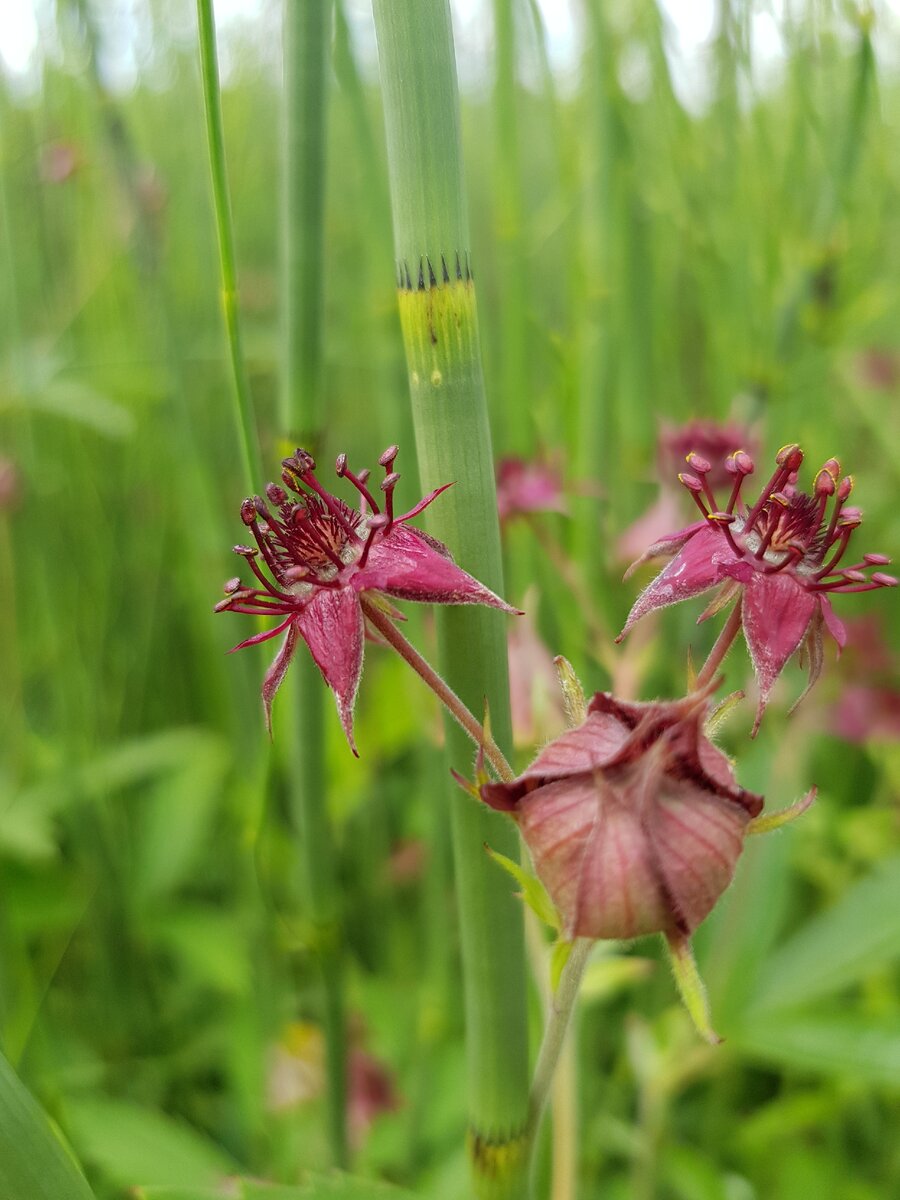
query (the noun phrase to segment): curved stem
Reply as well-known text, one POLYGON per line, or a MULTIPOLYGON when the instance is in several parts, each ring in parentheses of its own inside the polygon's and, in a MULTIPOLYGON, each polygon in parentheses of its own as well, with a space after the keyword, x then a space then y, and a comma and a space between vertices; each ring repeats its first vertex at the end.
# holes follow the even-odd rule
POLYGON ((574 943, 568 960, 562 972, 551 1006, 550 1015, 539 1053, 529 1100, 529 1114, 527 1130, 532 1146, 549 1095, 556 1067, 559 1060, 581 982, 594 942, 588 938, 577 938, 574 943))
POLYGON ((709 682, 722 662, 741 628, 742 602, 739 598, 697 677, 695 686, 699 688, 709 682))
POLYGON ((396 627, 391 618, 363 595, 361 605, 366 617, 379 633, 405 660, 435 694, 449 712, 476 744, 484 750, 485 755, 501 779, 508 782, 515 778, 515 773, 494 740, 457 695, 396 627))

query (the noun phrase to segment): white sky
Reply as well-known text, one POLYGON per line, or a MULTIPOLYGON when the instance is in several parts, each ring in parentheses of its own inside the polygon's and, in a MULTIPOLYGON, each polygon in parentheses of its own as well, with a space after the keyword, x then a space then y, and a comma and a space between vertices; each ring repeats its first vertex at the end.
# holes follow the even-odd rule
MULTIPOLYGON (((692 107, 703 104, 705 54, 716 27, 716 0, 659 0, 667 24, 667 47, 675 86, 683 102, 692 107)), ((0 64, 26 90, 37 81, 36 66, 40 52, 48 52, 46 31, 54 32, 53 0, 9 0, 0 5, 0 64), (46 44, 41 45, 42 28, 46 44)), ((141 51, 142 0, 105 0, 95 7, 113 41, 111 82, 127 88, 135 80, 141 51)), ((554 66, 563 71, 574 64, 580 39, 576 0, 539 0, 554 66)), ((751 29, 754 64, 765 78, 766 72, 777 71, 782 49, 778 26, 787 0, 755 0, 751 29)), ((223 42, 222 69, 226 79, 229 67, 228 34, 240 27, 244 36, 275 12, 274 0, 215 0, 216 21, 223 42)), ((490 40, 490 0, 451 0, 458 40, 472 50, 489 49, 490 40)), ((372 46, 370 0, 349 0, 348 13, 363 51, 372 46)), ((900 0, 876 0, 880 34, 897 35, 900 28, 900 0)), ((188 29, 193 17, 193 4, 186 0, 175 0, 171 15, 188 29)), ((641 64, 637 62, 627 67, 639 92, 641 64)))

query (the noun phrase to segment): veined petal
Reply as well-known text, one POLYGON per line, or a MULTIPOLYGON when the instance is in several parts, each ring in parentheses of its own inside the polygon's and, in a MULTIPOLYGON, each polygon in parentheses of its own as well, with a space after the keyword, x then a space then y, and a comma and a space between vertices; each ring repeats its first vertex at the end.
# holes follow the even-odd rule
POLYGON ((293 616, 286 636, 273 662, 265 675, 261 691, 265 715, 266 727, 270 737, 272 736, 271 710, 273 700, 283 680, 295 652, 297 639, 297 629, 295 620, 293 616))
POLYGON ((694 528, 693 535, 686 530, 681 532, 686 536, 683 546, 676 556, 638 597, 617 640, 621 640, 639 619, 652 611, 690 598, 710 589, 723 578, 724 568, 734 560, 734 555, 721 530, 701 524, 694 528))
POLYGON ((320 589, 296 620, 296 627, 307 645, 326 683, 334 692, 343 729, 353 753, 358 756, 352 733, 353 708, 363 663, 364 643, 364 624, 362 611, 357 594, 349 588, 335 589, 320 589))
POLYGON ((500 811, 512 811, 520 800, 543 780, 559 780, 582 774, 590 775, 611 760, 630 736, 630 727, 609 712, 591 712, 582 725, 566 732, 548 744, 523 774, 509 783, 493 782, 484 785, 481 794, 486 803, 500 811))
POLYGON ((352 586, 357 592, 369 589, 376 589, 396 598, 428 603, 459 604, 484 604, 511 613, 518 612, 453 562, 446 554, 435 548, 434 541, 416 530, 394 523, 388 533, 373 544, 365 566, 352 576, 352 586))
POLYGON ((743 844, 744 834, 751 818, 747 808, 710 793, 688 780, 676 781, 667 778, 657 797, 654 822, 647 826, 655 856, 668 893, 686 932, 692 932, 708 914, 731 881, 743 844))
POLYGON ((743 596, 742 621, 744 634, 759 687, 759 704, 753 733, 757 731, 773 685, 789 659, 798 650, 817 611, 818 597, 807 590, 789 575, 782 573, 765 575, 758 572, 744 589, 743 596))
POLYGON ((623 578, 626 581, 644 563, 658 557, 667 556, 671 557, 679 552, 689 540, 702 530, 710 528, 704 519, 689 526, 660 538, 650 546, 628 567, 623 578))

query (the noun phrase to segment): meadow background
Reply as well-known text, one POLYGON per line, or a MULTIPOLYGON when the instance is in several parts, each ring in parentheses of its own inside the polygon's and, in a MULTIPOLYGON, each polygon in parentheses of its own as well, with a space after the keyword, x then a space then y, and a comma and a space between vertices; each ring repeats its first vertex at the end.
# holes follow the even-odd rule
MULTIPOLYGON (((232 414, 193 6, 155 0, 59 0, 38 7, 41 51, 26 73, 0 76, 0 1049, 69 1140, 101 1200, 163 1185, 212 1188, 233 1173, 290 1183, 330 1164, 323 1092, 321 1004, 304 907, 287 722, 267 742, 257 693, 270 648, 226 655, 252 622, 212 610, 233 567, 244 484, 232 414)), ((698 662, 712 640, 687 609, 664 614, 656 639, 610 654, 595 628, 619 629, 634 597, 616 542, 659 493, 658 422, 734 417, 753 424, 768 459, 783 442, 801 441, 811 470, 834 453, 853 474, 866 519, 855 546, 891 553, 900 543, 900 21, 889 7, 820 2, 770 6, 723 0, 711 8, 708 36, 687 65, 673 58, 678 26, 650 0, 571 0, 571 36, 561 48, 531 0, 498 0, 458 12, 464 143, 480 322, 496 455, 550 456, 565 477, 570 511, 506 529, 507 599, 526 605, 551 652, 568 656, 589 689, 609 687, 613 661, 648 699, 683 687, 688 641, 698 662), (578 572, 593 606, 580 605, 565 570, 578 572), (566 554, 566 570, 545 553, 548 539, 566 554)), ((696 940, 723 1046, 713 1051, 695 1037, 653 939, 600 957, 589 975, 578 1027, 581 1198, 717 1200, 813 1196, 873 1200, 900 1193, 900 867, 897 613, 894 593, 839 598, 841 616, 868 618, 790 723, 786 709, 803 684, 793 665, 752 745, 750 705, 724 731, 743 783, 782 807, 816 782, 820 800, 799 825, 749 847, 734 885, 696 940), (853 686, 858 722, 852 741, 839 714, 853 686)), ((359 762, 350 756, 328 700, 329 803, 339 847, 340 924, 354 1060, 350 1091, 354 1170, 444 1200, 466 1195, 463 1031, 438 713, 403 663, 370 646, 358 712, 359 762)), ((385 444, 400 442, 401 502, 419 499, 399 321, 374 37, 363 5, 337 0, 332 44, 324 257, 324 391, 328 421, 320 458, 374 464, 385 444)), ((269 470, 276 475, 279 342, 279 10, 272 3, 222 31, 224 120, 248 371, 269 470)), ((753 689, 743 648, 729 659, 729 682, 753 689)), ((428 614, 411 613, 412 639, 430 645, 428 614)))

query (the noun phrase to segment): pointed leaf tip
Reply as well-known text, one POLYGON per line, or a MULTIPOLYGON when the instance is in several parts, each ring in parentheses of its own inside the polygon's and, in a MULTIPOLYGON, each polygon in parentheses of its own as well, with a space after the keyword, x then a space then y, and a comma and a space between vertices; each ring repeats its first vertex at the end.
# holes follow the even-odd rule
POLYGON ((794 821, 809 809, 817 797, 817 787, 812 787, 808 793, 789 807, 770 814, 763 814, 751 820, 746 829, 746 835, 756 835, 770 832, 794 821))
POLYGON ((712 1027, 707 993, 696 964, 689 938, 682 934, 673 932, 667 934, 666 938, 673 974, 680 996, 699 1035, 711 1045, 720 1045, 723 1040, 712 1027))

